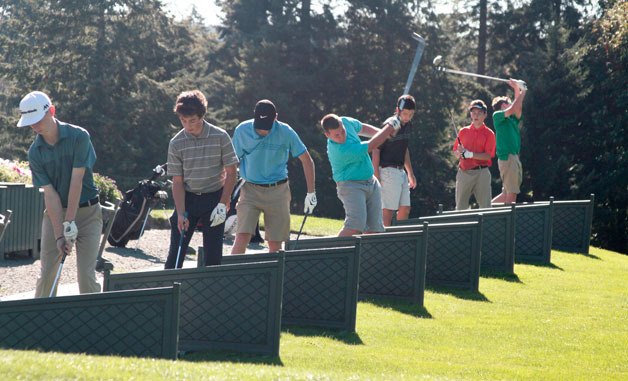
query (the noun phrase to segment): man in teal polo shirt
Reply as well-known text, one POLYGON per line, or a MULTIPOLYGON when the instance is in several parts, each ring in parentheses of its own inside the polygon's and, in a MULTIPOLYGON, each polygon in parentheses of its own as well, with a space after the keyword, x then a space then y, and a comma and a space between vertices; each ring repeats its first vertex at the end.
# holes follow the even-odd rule
POLYGON ((494 111, 493 119, 496 135, 496 152, 498 159, 498 165, 502 182, 502 192, 491 201, 494 203, 516 203, 517 194, 520 194, 520 186, 522 182, 522 167, 519 155, 521 146, 520 127, 520 123, 522 115, 522 106, 527 90, 525 82, 518 80, 510 79, 509 84, 513 90, 516 98, 511 102, 510 98, 504 96, 500 97, 495 97, 492 101, 492 106, 494 111))
POLYGON ((254 110, 254 118, 241 123, 236 127, 233 137, 233 144, 240 163, 240 176, 246 181, 240 191, 240 197, 236 206, 237 212, 237 233, 231 253, 236 254, 244 253, 257 225, 260 213, 264 212, 265 230, 265 238, 268 242, 269 252, 280 251, 283 242, 289 240, 290 230, 290 208, 291 194, 288 179, 287 163, 290 157, 298 158, 302 162, 307 188, 307 192, 304 202, 304 213, 311 214, 316 206, 314 163, 307 149, 295 131, 287 124, 277 120, 277 112, 275 106, 270 100, 264 99, 256 103, 254 110))
POLYGON ((29 126, 37 134, 28 152, 28 157, 34 185, 44 189, 45 210, 42 223, 41 250, 40 255, 41 271, 37 281, 35 297, 46 297, 50 295, 57 269, 64 253, 70 254, 75 243, 76 246, 77 275, 80 293, 89 293, 100 292, 100 284, 96 281, 95 270, 103 223, 97 188, 94 183, 92 170, 96 157, 89 134, 85 129, 59 121, 55 117, 55 109, 46 93, 35 91, 26 95, 21 101, 19 106, 21 117, 16 126, 21 127, 29 126))
POLYGON ((344 225, 338 236, 348 236, 364 233, 384 232, 380 183, 374 175, 374 170, 369 153, 378 147, 392 135, 396 134, 401 129, 401 122, 397 116, 390 117, 386 120, 382 129, 373 126, 348 117, 340 117, 334 114, 328 114, 321 119, 321 126, 327 139, 327 153, 332 168, 333 178, 337 185, 337 194, 342 203, 345 210, 345 216, 344 225), (359 135, 372 138, 367 141, 361 141, 359 135))

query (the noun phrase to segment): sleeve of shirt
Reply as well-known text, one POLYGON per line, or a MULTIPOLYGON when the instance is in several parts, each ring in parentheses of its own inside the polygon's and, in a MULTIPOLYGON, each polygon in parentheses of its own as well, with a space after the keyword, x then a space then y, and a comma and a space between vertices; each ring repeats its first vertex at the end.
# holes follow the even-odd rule
POLYGON ((183 176, 183 172, 182 159, 179 153, 174 146, 173 140, 169 145, 168 151, 167 168, 167 172, 168 176, 183 176))
POLYGON ((345 128, 353 128, 353 130, 357 133, 361 132, 362 126, 362 122, 356 119, 349 117, 342 117, 345 128))
POLYGON ((236 155, 238 159, 240 159, 244 156, 244 152, 240 141, 241 137, 241 129, 239 125, 234 131, 232 142, 233 147, 236 155))
POLYGON ((495 129, 497 129, 505 119, 505 111, 498 111, 493 114, 493 123, 495 127, 495 129))
POLYGON ((51 184, 51 180, 50 179, 41 165, 40 161, 36 155, 29 151, 28 158, 30 171, 31 169, 33 185, 37 187, 42 187, 46 185, 51 184))
POLYGON ((228 134, 225 132, 221 137, 221 148, 222 156, 221 161, 222 159, 223 166, 231 166, 237 164, 239 161, 236 155, 232 141, 228 134))
POLYGON ((289 132, 290 146, 290 153, 292 157, 298 157, 304 153, 307 149, 303 142, 301 140, 297 133, 291 128, 288 129, 289 132))
POLYGON ((95 162, 96 158, 95 151, 91 142, 89 134, 87 131, 81 130, 75 142, 73 161, 73 168, 92 168, 95 162))

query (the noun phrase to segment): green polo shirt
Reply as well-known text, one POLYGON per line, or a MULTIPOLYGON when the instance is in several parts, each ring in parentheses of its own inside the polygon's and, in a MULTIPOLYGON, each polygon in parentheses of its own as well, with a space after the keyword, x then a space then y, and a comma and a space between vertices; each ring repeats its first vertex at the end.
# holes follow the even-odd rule
POLYGON ((34 186, 41 187, 51 184, 59 195, 63 208, 67 207, 71 177, 73 168, 85 168, 85 173, 83 177, 80 203, 90 200, 98 195, 98 190, 94 182, 92 169, 96 159, 96 155, 88 132, 80 127, 57 121, 59 132, 59 140, 53 145, 48 145, 41 136, 37 135, 28 152, 28 158, 34 186))
POLYGON ((520 153, 521 141, 519 125, 520 119, 517 119, 513 114, 509 117, 505 118, 505 111, 498 111, 493 114, 493 119, 496 135, 496 153, 499 160, 507 160, 509 154, 513 154, 517 155, 520 153))

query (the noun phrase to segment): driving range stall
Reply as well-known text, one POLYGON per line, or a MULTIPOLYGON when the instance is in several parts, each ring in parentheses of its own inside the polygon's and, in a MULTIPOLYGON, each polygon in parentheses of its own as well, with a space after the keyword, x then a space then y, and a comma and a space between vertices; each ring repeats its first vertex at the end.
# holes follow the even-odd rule
POLYGON ((369 234, 349 237, 321 237, 288 242, 286 246, 290 249, 296 246, 300 249, 312 249, 316 248, 329 249, 334 247, 353 246, 357 247, 359 251, 359 289, 358 294, 360 298, 391 298, 405 300, 423 306, 424 300, 425 278, 425 261, 427 249, 427 242, 428 230, 427 225, 422 231, 409 232, 369 234))
MULTIPOLYGON (((282 315, 281 324, 341 329, 350 332, 355 332, 358 290, 359 246, 353 246, 322 249, 291 250, 283 252, 285 259, 283 290, 282 315)), ((246 263, 274 261, 278 259, 279 253, 264 254, 244 254, 223 256, 222 264, 242 264, 246 263)), ((202 247, 199 247, 199 257, 202 257, 202 247)))
POLYGON ((202 350, 228 350, 274 356, 278 356, 281 321, 281 306, 283 282, 284 261, 283 256, 278 256, 276 260, 263 262, 215 266, 189 269, 176 269, 118 274, 105 273, 104 289, 109 291, 138 289, 167 286, 176 283, 181 283, 181 309, 179 339, 179 349, 183 351, 202 350))
POLYGON ((514 273, 515 244, 515 206, 508 209, 492 210, 486 210, 481 212, 458 214, 454 214, 427 216, 399 221, 394 221, 395 226, 419 225, 426 221, 432 224, 478 221, 478 216, 482 216, 481 234, 482 238, 481 261, 481 270, 495 271, 512 274, 514 273))
POLYGON ((57 352, 146 357, 177 359, 180 303, 180 285, 171 283, 168 287, 125 291, 87 294, 49 298, 30 299, 0 302, 0 347, 9 349, 53 351, 57 352))
POLYGON ((39 259, 39 240, 41 236, 41 229, 44 206, 43 190, 37 187, 21 183, 10 183, 2 182, 0 185, 0 211, 4 212, 8 210, 12 211, 10 222, 5 228, 3 238, 0 242, 0 252, 4 259, 13 259, 18 252, 27 251, 30 256, 35 259, 39 259))
MULTIPOLYGON (((482 222, 482 217, 478 216, 476 221, 438 224, 429 224, 429 232, 427 241, 426 272, 426 286, 441 286, 465 289, 474 292, 479 292, 479 280, 482 242, 481 238, 482 222)), ((385 228, 387 232, 421 232, 427 224, 424 220, 423 225, 390 226, 385 228)))

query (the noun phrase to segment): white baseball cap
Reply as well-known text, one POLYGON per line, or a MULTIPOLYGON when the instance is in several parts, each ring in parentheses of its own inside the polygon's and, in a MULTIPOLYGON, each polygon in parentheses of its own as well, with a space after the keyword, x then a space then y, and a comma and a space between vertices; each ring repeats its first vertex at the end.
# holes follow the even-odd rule
POLYGON ((42 120, 46 113, 50 108, 52 104, 50 98, 44 93, 40 91, 33 91, 25 96, 20 102, 19 109, 20 109, 21 117, 17 124, 17 127, 23 127, 32 125, 42 120))

